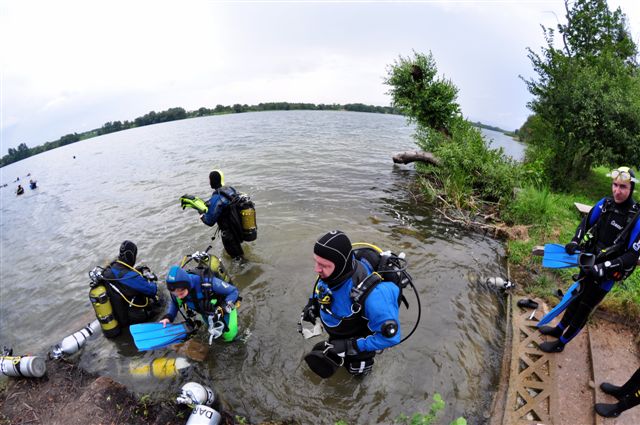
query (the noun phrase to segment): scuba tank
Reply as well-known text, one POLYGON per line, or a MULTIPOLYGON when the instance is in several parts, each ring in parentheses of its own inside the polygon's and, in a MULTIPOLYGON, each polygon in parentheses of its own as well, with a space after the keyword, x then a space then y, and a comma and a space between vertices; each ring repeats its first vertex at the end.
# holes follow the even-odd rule
POLYGON ((113 313, 113 308, 110 301, 102 275, 102 267, 96 267, 88 273, 91 280, 90 287, 89 297, 97 318, 106 338, 111 338, 118 336, 121 332, 121 328, 113 313))
POLYGON ((87 339, 97 331, 101 327, 98 318, 80 330, 66 337, 59 343, 55 345, 49 355, 50 358, 55 359, 59 359, 64 356, 76 353, 86 343, 87 339))
POLYGON ((39 378, 45 375, 46 369, 45 359, 43 357, 35 356, 12 356, 12 349, 5 348, 0 357, 0 372, 2 375, 16 377, 28 377, 39 378))
POLYGON ((238 202, 238 210, 240 215, 243 240, 248 242, 256 240, 257 236, 257 230, 255 206, 248 195, 244 194, 240 194, 238 202))
POLYGON ((187 425, 219 425, 221 422, 221 415, 214 409, 204 405, 198 404, 193 407, 193 410, 186 424, 187 425))
POLYGON ((160 357, 151 360, 150 362, 132 362, 129 366, 129 371, 131 375, 139 377, 153 377, 161 379, 175 377, 184 369, 188 368, 190 364, 185 358, 181 357, 174 358, 160 357))
POLYGON ((504 290, 510 289, 516 285, 508 279, 504 279, 500 277, 491 277, 486 279, 486 283, 487 285, 502 289, 506 289, 504 290))
POLYGON ((187 404, 189 405, 198 404, 210 406, 215 402, 215 396, 213 390, 208 387, 195 382, 188 382, 182 386, 180 395, 177 397, 176 402, 180 404, 187 404))
POLYGON ((196 251, 194 254, 183 257, 179 267, 183 268, 190 260, 195 260, 197 264, 196 268, 187 270, 189 272, 199 274, 198 272, 206 272, 208 271, 213 272, 213 275, 226 282, 231 282, 225 268, 219 257, 206 253, 211 247, 210 245, 204 252, 196 251))

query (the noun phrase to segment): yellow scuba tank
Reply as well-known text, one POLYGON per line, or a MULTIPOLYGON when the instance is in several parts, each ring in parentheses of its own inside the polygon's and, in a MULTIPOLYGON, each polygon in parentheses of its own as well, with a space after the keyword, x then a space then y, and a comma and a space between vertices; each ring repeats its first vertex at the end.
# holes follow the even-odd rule
POLYGON ((241 194, 238 206, 241 220, 242 233, 244 241, 254 241, 257 237, 257 228, 255 207, 249 196, 245 194, 241 194))
POLYGON ((97 318, 103 331, 103 334, 108 338, 113 338, 120 334, 121 328, 114 315, 112 306, 103 280, 102 279, 102 269, 97 267, 88 273, 91 279, 89 297, 97 318))
POLYGON ((197 252, 192 255, 183 257, 180 266, 182 268, 192 259, 197 261, 197 266, 196 270, 187 270, 190 272, 197 272, 197 269, 207 269, 214 273, 214 275, 226 282, 230 281, 225 268, 221 261, 221 259, 214 255, 209 254, 205 252, 197 252))
POLYGON ((164 357, 160 357, 154 359, 149 362, 132 362, 129 366, 129 371, 132 376, 143 377, 168 378, 176 376, 185 369, 190 366, 189 362, 183 357, 172 358, 164 357))

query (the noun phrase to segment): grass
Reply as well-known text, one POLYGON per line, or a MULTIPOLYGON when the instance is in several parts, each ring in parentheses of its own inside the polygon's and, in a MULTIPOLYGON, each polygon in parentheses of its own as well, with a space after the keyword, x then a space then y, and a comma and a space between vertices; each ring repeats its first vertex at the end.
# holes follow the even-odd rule
MULTIPOLYGON (((570 275, 578 269, 540 269, 541 258, 531 256, 533 246, 549 243, 567 243, 573 236, 581 217, 573 203, 577 202, 592 205, 604 196, 611 195, 611 180, 607 175, 609 168, 599 167, 574 186, 571 193, 553 193, 545 188, 525 187, 517 195, 515 200, 504 209, 503 218, 513 224, 528 225, 529 240, 512 240, 507 243, 510 265, 534 270, 538 273, 534 279, 526 285, 525 291, 550 301, 555 299, 552 296, 559 283, 565 290, 571 283, 570 275)), ((602 308, 631 321, 637 321, 640 317, 640 273, 637 269, 624 283, 617 283, 602 304, 602 308)), ((638 190, 633 195, 638 200, 638 190)))

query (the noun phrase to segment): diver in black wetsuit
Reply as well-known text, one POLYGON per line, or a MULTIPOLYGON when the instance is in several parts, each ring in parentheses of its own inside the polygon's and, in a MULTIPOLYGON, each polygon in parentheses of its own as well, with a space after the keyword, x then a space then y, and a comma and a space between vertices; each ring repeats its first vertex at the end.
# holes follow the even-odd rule
POLYGON ((606 197, 598 201, 579 225, 573 238, 565 247, 565 251, 571 255, 578 251, 595 254, 595 265, 588 267, 583 267, 580 272, 581 282, 579 295, 571 300, 558 326, 544 326, 539 329, 542 334, 558 338, 556 341, 547 341, 539 345, 541 350, 547 352, 561 352, 566 344, 579 333, 586 323, 590 314, 604 298, 616 282, 626 279, 634 270, 640 254, 640 221, 638 212, 640 207, 633 199, 633 192, 637 180, 633 171, 627 167, 620 167, 609 174, 612 178, 612 197, 606 197))
POLYGON ((598 414, 604 417, 616 417, 626 410, 627 410, 640 404, 640 367, 623 386, 619 387, 605 382, 600 385, 602 391, 615 397, 619 400, 618 403, 610 404, 599 403, 595 404, 595 409, 598 414))

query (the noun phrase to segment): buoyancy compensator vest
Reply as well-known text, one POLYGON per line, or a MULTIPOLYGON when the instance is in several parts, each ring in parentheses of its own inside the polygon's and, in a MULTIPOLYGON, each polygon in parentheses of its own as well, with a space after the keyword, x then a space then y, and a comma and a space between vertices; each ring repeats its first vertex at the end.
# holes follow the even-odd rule
MULTIPOLYGON (((640 218, 640 204, 634 202, 632 206, 625 210, 620 210, 613 199, 608 197, 604 201, 600 215, 597 220, 586 233, 581 241, 580 245, 584 252, 589 252, 596 255, 595 261, 599 263, 619 257, 626 251, 630 233, 640 218), (620 229, 619 233, 611 232, 611 227, 620 229)), ((625 270, 613 278, 618 281, 628 278, 635 268, 635 264, 630 268, 625 270)))

